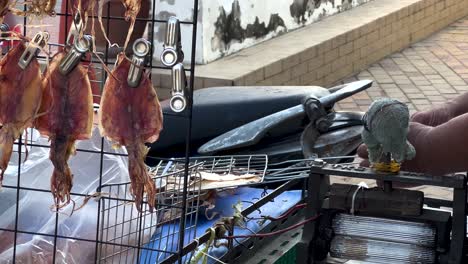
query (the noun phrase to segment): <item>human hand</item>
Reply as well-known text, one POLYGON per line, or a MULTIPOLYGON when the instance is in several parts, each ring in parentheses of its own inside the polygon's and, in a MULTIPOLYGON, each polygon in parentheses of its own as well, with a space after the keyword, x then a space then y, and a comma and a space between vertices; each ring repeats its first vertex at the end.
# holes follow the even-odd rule
POLYGON ((439 105, 431 107, 431 108, 425 111, 420 111, 412 115, 410 121, 428 126, 435 127, 445 123, 454 118, 464 114, 468 113, 468 92, 467 92, 460 95, 449 101, 439 105))
MULTIPOLYGON (((361 158, 360 166, 365 167, 370 167, 370 163, 368 157, 368 152, 367 147, 365 144, 361 144, 358 148, 357 153, 359 158, 361 158)), ((402 183, 397 182, 393 182, 392 186, 396 188, 409 188, 418 186, 419 185, 402 183)), ((376 182, 377 186, 382 187, 384 186, 383 181, 379 180, 376 180, 376 182)), ((403 165, 402 170, 407 170, 403 165)))
MULTIPOLYGON (((418 112, 411 116, 407 138, 409 142, 413 145, 416 151, 416 157, 411 160, 402 162, 401 169, 405 171, 417 172, 435 175, 442 175, 459 172, 464 172, 468 171, 468 148, 466 147, 468 143, 467 130, 468 132, 468 93, 464 93, 453 100, 425 111, 418 112)), ((363 159, 360 166, 369 166, 367 147, 362 144, 358 149, 358 156, 363 159)))
MULTIPOLYGON (((433 175, 445 175, 460 172, 464 172, 468 171, 468 148, 466 147, 468 143, 467 130, 468 132, 468 113, 457 116, 446 122, 435 127, 428 126, 414 122, 410 122, 407 138, 409 142, 413 145, 416 151, 416 156, 411 160, 403 162, 401 169, 404 171, 418 172, 433 175)), ((358 156, 363 159, 362 166, 369 166, 367 159, 368 154, 366 146, 360 146, 358 150, 358 156)))

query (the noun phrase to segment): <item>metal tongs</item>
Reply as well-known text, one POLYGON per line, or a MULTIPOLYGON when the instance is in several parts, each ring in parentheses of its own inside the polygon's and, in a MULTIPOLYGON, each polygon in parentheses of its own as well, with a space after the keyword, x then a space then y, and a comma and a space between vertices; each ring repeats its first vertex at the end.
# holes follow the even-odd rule
POLYGON ((60 63, 59 68, 59 72, 64 75, 66 75, 72 71, 79 63, 84 54, 90 50, 92 46, 93 41, 93 37, 90 35, 84 35, 82 38, 77 41, 75 40, 72 48, 62 60, 60 63))
POLYGON ((139 86, 140 82, 147 56, 150 52, 151 44, 145 38, 140 38, 135 41, 133 45, 133 54, 129 71, 127 78, 127 82, 129 86, 135 88, 139 86))
POLYGON ((91 50, 93 43, 93 37, 90 35, 84 35, 80 38, 83 28, 83 22, 79 12, 75 14, 68 34, 66 42, 66 46, 71 47, 67 54, 60 63, 59 68, 59 72, 64 75, 69 74, 79 63, 84 54, 90 50, 91 50))
POLYGON ((170 100, 170 108, 175 112, 180 112, 184 111, 187 105, 187 100, 186 98, 188 94, 187 87, 187 81, 185 71, 183 64, 179 62, 172 69, 172 96, 170 100))
POLYGON ((179 62, 182 62, 184 58, 184 55, 182 50, 180 24, 179 20, 175 17, 171 15, 167 22, 166 34, 164 44, 164 50, 162 51, 160 59, 163 64, 168 67, 172 67, 179 62))
POLYGON ((32 59, 36 57, 40 50, 40 49, 44 48, 48 41, 50 36, 48 32, 38 32, 34 37, 29 43, 19 60, 18 62, 18 66, 23 70, 27 69, 26 68, 30 63, 32 59))
POLYGON ((167 21, 166 33, 164 43, 164 49, 162 52, 160 57, 162 64, 168 67, 172 67, 172 96, 170 100, 170 108, 175 112, 180 112, 184 111, 187 105, 187 82, 184 67, 182 63, 184 59, 184 54, 182 50, 180 24, 179 20, 176 17, 172 16, 167 21))

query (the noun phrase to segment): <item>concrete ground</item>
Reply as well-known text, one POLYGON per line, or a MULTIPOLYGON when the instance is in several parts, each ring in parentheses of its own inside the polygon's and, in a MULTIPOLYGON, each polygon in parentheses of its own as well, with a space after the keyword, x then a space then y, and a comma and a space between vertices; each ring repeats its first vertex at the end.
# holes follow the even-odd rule
POLYGON ((343 81, 347 82, 358 79, 369 79, 374 80, 374 85, 366 91, 339 103, 338 109, 345 110, 366 110, 372 100, 381 97, 390 97, 406 102, 412 112, 427 109, 433 105, 442 103, 453 98, 462 93, 468 91, 468 17, 460 20, 425 40, 417 43, 374 64, 366 70, 343 81))
MULTIPOLYGON (((366 111, 372 100, 382 97, 389 97, 397 99, 408 104, 411 113, 429 108, 437 104, 443 103, 463 93, 468 91, 468 17, 465 17, 430 37, 384 59, 353 77, 345 79, 344 83, 360 79, 369 79, 374 80, 374 86, 365 91, 339 103, 337 107, 338 110, 357 110, 366 111)), ((414 189, 422 190, 430 196, 449 199, 453 196, 451 190, 422 186, 414 189)), ((344 178, 334 179, 341 182, 361 182, 353 180, 344 178)), ((373 181, 369 181, 369 185, 373 185, 373 181)))

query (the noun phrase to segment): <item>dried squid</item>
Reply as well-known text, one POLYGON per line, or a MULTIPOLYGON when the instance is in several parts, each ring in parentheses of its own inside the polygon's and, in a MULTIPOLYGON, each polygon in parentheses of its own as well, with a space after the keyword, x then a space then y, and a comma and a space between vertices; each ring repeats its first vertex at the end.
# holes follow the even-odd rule
POLYGON ((3 23, 4 18, 6 14, 10 11, 9 8, 10 8, 9 5, 10 4, 9 0, 0 0, 0 24, 3 23))
POLYGON ((0 134, 0 184, 11 157, 14 140, 18 139, 23 130, 32 126, 40 105, 42 93, 41 78, 41 74, 38 61, 33 57, 24 70, 17 64, 26 48, 22 41, 13 48, 7 54, 0 62, 0 121, 1 125, 0 134))
POLYGON ((26 1, 26 11, 14 8, 11 9, 11 12, 19 16, 30 16, 28 15, 43 16, 47 15, 49 16, 53 16, 57 15, 54 9, 56 4, 56 0, 29 0, 31 1, 26 1))
POLYGON ((106 82, 100 104, 99 119, 99 127, 102 135, 106 137, 116 144, 121 146, 125 146, 128 153, 129 169, 129 173, 131 181, 131 192, 135 198, 135 202, 138 210, 141 211, 144 191, 146 192, 148 199, 149 210, 152 211, 155 205, 155 198, 156 192, 155 183, 148 174, 144 160, 148 150, 144 142, 154 143, 159 137, 159 134, 162 129, 162 112, 157 95, 147 75, 143 74, 138 86, 134 88, 129 86, 127 82, 127 78, 131 63, 122 52, 118 56, 117 65, 106 82))
POLYGON ((67 162, 71 156, 75 154, 75 141, 80 140, 89 139, 91 135, 93 116, 92 94, 90 81, 85 67, 80 63, 67 75, 63 75, 60 71, 59 66, 65 55, 65 52, 59 52, 53 57, 45 76, 43 83, 44 91, 40 111, 46 113, 36 119, 35 126, 41 134, 48 137, 51 142, 50 155, 50 159, 53 163, 54 169, 51 179, 51 190, 54 197, 57 208, 67 205, 70 201, 70 193, 72 186, 72 180, 73 176, 67 162))
POLYGON ((74 25, 79 28, 78 29, 80 37, 81 38, 83 34, 83 30, 87 28, 87 24, 89 15, 92 15, 91 33, 94 37, 95 36, 94 27, 94 12, 95 4, 97 0, 72 0, 72 12, 75 19, 77 14, 79 14, 79 21, 75 21, 71 22, 76 24, 74 25), (78 25, 78 23, 82 23, 82 25, 78 25))
POLYGON ((141 0, 121 0, 121 1, 124 6, 126 10, 125 14, 125 18, 127 22, 130 21, 130 25, 129 30, 127 34, 127 36, 124 47, 126 47, 128 43, 133 32, 133 29, 135 24, 136 18, 140 10, 141 6, 141 0))
POLYGON ((73 0, 72 2, 73 8, 72 10, 74 13, 79 12, 81 16, 85 19, 88 17, 88 13, 92 10, 94 4, 94 0, 73 0))

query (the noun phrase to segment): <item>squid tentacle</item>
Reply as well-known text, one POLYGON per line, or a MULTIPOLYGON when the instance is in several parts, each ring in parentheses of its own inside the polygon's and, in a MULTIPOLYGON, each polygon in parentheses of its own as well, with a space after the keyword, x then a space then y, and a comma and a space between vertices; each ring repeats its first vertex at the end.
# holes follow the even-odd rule
POLYGON ((12 125, 10 124, 6 124, 1 128, 0 133, 0 171, 1 169, 0 176, 0 187, 3 180, 3 177, 6 170, 12 154, 13 146, 15 139, 19 137, 19 133, 16 128, 12 125))
POLYGON ((139 142, 127 146, 126 148, 128 153, 129 171, 130 176, 132 184, 131 185, 131 192, 135 199, 135 204, 140 212, 142 208, 143 199, 143 195, 146 191, 147 195, 148 203, 151 213, 155 205, 156 188, 155 184, 153 180, 148 173, 144 160, 148 151, 148 149, 143 143, 139 142))
POLYGON ((76 141, 68 136, 55 136, 51 138, 50 159, 54 167, 54 170, 51 179, 51 190, 55 200, 55 205, 57 209, 59 209, 69 204, 71 200, 70 195, 72 184, 73 176, 70 168, 67 162, 68 162, 69 158, 75 153, 74 142, 76 141))

